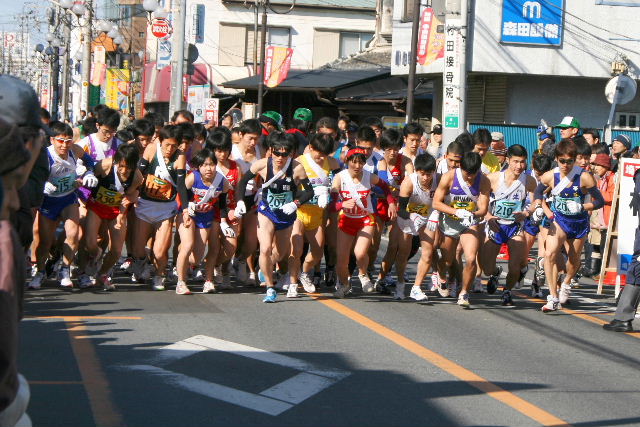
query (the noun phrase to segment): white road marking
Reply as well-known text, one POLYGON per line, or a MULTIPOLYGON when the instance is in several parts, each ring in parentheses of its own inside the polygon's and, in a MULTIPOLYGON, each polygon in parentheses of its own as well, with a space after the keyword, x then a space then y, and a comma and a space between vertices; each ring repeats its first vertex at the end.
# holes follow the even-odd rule
POLYGON ((316 366, 303 360, 220 339, 202 335, 197 335, 161 348, 159 354, 154 363, 160 366, 146 365, 123 366, 123 369, 140 371, 160 377, 172 385, 180 387, 189 391, 273 416, 276 416, 327 388, 351 374, 347 371, 316 366), (300 373, 257 394, 235 389, 230 387, 175 372, 159 367, 204 351, 220 351, 251 359, 292 369, 300 373))

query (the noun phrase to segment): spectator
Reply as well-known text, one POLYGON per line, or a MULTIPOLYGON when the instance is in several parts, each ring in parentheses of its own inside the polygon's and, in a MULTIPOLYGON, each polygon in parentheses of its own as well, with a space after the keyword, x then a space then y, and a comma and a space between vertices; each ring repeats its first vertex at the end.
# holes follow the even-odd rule
MULTIPOLYGON (((501 171, 507 163, 506 157, 507 153, 507 148, 505 144, 503 139, 495 141, 497 140, 492 141, 491 147, 488 152, 492 153, 499 160, 501 171)), ((494 132, 493 134, 498 132, 494 132)))
POLYGON ((561 122, 555 127, 560 128, 561 138, 563 139, 568 138, 572 138, 578 135, 580 128, 580 123, 575 117, 571 116, 565 116, 561 122))
POLYGON ((441 153, 442 139, 442 124, 435 124, 430 132, 431 137, 428 144, 426 148, 427 153, 433 156, 434 158, 439 159, 445 153, 441 153))
POLYGON ((615 175, 611 170, 611 159, 607 154, 601 153, 593 156, 591 163, 591 167, 597 179, 597 184, 605 202, 604 207, 592 213, 590 218, 591 228, 588 238, 589 243, 593 246, 592 256, 585 259, 585 267, 583 275, 593 277, 598 280, 602 262, 602 248, 606 239, 606 231, 610 220, 611 206, 614 195, 615 183, 614 179, 615 175))
POLYGON ((617 172, 619 162, 621 157, 632 157, 632 154, 630 152, 632 144, 631 140, 629 136, 625 134, 620 134, 613 139, 611 148, 612 166, 612 170, 614 173, 617 172), (629 156, 624 154, 629 153, 629 156))

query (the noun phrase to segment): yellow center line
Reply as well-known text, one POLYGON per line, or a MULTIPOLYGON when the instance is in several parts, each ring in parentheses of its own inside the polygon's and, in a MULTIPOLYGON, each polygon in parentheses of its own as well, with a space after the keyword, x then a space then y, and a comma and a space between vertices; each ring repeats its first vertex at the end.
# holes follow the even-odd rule
MULTIPOLYGON (((562 309, 562 313, 563 312, 595 324, 602 325, 609 323, 607 320, 601 319, 591 315, 567 308, 563 305, 562 309)), ((512 291, 513 294, 517 296, 534 302, 538 302, 542 304, 546 303, 546 300, 531 297, 523 293, 516 291, 512 291)), ((640 332, 624 332, 624 334, 640 339, 640 332)), ((610 313, 601 313, 605 315, 610 315, 610 313)))
POLYGON ((410 339, 390 329, 335 300, 324 298, 316 294, 314 299, 335 311, 354 321, 441 369, 495 399, 503 403, 544 426, 571 426, 570 424, 539 407, 525 400, 478 375, 458 364, 410 339))

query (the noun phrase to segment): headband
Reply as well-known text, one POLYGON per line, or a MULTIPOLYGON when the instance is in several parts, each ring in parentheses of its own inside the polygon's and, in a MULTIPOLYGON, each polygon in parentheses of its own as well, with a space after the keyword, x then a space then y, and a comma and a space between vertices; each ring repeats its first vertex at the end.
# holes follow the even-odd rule
POLYGON ((349 158, 354 155, 357 154, 363 154, 366 158, 366 150, 362 148, 352 148, 347 152, 347 156, 345 157, 349 158))

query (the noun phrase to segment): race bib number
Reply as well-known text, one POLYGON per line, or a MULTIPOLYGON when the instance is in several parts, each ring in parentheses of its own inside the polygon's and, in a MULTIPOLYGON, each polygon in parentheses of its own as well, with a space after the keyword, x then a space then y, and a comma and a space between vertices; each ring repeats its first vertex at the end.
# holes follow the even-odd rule
POLYGON ((277 209, 281 209, 284 205, 293 201, 292 194, 291 192, 278 193, 274 193, 268 192, 267 198, 267 202, 270 209, 273 210, 277 209))
POLYGON ((515 219, 514 213, 520 210, 520 202, 515 201, 503 200, 498 200, 495 205, 494 215, 502 219, 514 221, 515 219))
POLYGON ((582 202, 580 197, 565 198, 556 196, 554 199, 554 207, 555 211, 564 215, 577 215, 570 212, 567 206, 567 201, 573 201, 579 204, 583 203, 582 202))
MULTIPOLYGON (((463 209, 471 212, 475 212, 477 210, 475 202, 471 201, 454 201, 449 205, 455 209, 463 209)), ((457 220, 461 219, 454 215, 450 215, 450 217, 457 220)))
POLYGON ((431 209, 431 205, 418 204, 414 204, 410 203, 407 208, 408 213, 416 213, 422 216, 427 216, 429 213, 431 209))
POLYGON ((56 186, 56 191, 51 195, 59 195, 63 194, 68 193, 74 190, 76 186, 76 175, 74 172, 70 175, 58 178, 51 179, 52 184, 56 186))
POLYGON ((168 182, 161 179, 154 175, 150 174, 146 177, 144 186, 146 194, 150 197, 157 200, 171 200, 174 190, 173 186, 168 182))
POLYGON ((96 194, 95 200, 97 202, 110 207, 116 207, 120 205, 122 201, 122 194, 118 193, 117 191, 113 191, 109 190, 102 186, 100 186, 96 194))

